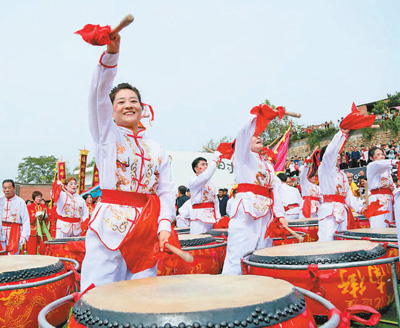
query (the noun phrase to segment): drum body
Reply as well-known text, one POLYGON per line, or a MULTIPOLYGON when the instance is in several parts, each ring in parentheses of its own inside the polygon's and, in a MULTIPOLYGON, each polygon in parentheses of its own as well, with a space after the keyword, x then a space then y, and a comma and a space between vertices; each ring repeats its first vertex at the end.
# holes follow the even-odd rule
MULTIPOLYGON (((252 253, 248 260, 244 261, 244 268, 250 274, 278 277, 291 283, 296 286, 309 290, 329 300, 341 311, 355 304, 367 305, 381 311, 385 310, 392 304, 394 297, 390 264, 361 265, 354 267, 339 267, 350 262, 362 262, 380 258, 385 256, 386 250, 383 245, 364 241, 337 241, 310 243, 304 243, 297 245, 286 245, 258 250, 252 253), (337 264, 337 269, 318 269, 318 264, 326 264, 330 265, 337 264), (304 266, 302 269, 288 270, 288 267, 304 266)), ((313 315, 327 316, 327 311, 312 300, 309 304, 313 315)))
POLYGON ((304 239, 303 242, 313 242, 318 240, 318 233, 319 227, 317 218, 308 218, 306 219, 300 219, 289 221, 288 222, 289 227, 294 231, 299 232, 305 233, 304 239))
POLYGON ((79 267, 82 268, 82 262, 85 256, 85 237, 67 237, 65 238, 60 238, 45 242, 46 246, 46 250, 45 255, 57 257, 62 257, 75 259, 79 263, 79 267))
POLYGON ((114 327, 177 327, 184 328, 191 327, 195 328, 206 327, 212 328, 221 327, 235 327, 239 328, 266 327, 280 328, 291 327, 317 327, 303 296, 287 282, 266 277, 245 276, 207 275, 181 275, 149 278, 118 282, 97 287, 89 291, 75 304, 68 328, 99 327, 106 327, 110 324, 114 327))
MULTIPOLYGON (((48 281, 51 277, 52 279, 68 272, 65 264, 57 258, 45 256, 27 255, 3 256, 0 265, 0 328, 23 327, 31 328, 38 327, 37 317, 40 311, 48 304, 71 293, 75 282, 72 274, 59 280, 52 282, 48 281), (27 283, 37 283, 35 287, 23 288, 27 283), (13 286, 13 290, 1 290, 6 287, 13 286)), ((69 312, 69 307, 62 307, 55 311, 48 317, 48 321, 55 326, 62 324, 69 312)))
POLYGON ((226 253, 226 243, 214 239, 211 235, 205 234, 194 235, 186 234, 178 235, 182 250, 190 252, 194 258, 194 262, 190 263, 185 262, 183 259, 180 259, 176 267, 172 268, 168 266, 162 261, 158 261, 158 275, 170 275, 193 274, 218 274, 222 272, 223 265, 226 253))
POLYGON ((367 218, 363 215, 359 215, 357 213, 354 213, 353 214, 356 219, 358 217, 359 224, 359 228, 370 228, 370 223, 368 218, 367 218), (358 215, 354 215, 356 214, 358 215))

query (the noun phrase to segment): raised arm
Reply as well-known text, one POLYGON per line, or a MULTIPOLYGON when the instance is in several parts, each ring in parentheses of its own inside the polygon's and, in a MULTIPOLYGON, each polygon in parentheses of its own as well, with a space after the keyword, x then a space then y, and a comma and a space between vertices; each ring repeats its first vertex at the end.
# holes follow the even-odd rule
POLYGON ((234 153, 235 161, 242 163, 246 162, 252 158, 251 153, 251 137, 254 135, 256 124, 257 117, 252 115, 251 119, 250 119, 243 125, 238 134, 236 140, 235 151, 234 153))
POLYGON ((206 170, 205 170, 200 174, 191 180, 189 184, 189 189, 193 192, 194 190, 198 190, 204 187, 211 178, 215 171, 216 171, 221 153, 217 151, 215 151, 213 155, 213 157, 206 170))
POLYGON ((337 162, 337 157, 341 147, 345 141, 348 135, 349 130, 340 130, 340 131, 336 133, 334 137, 331 141, 327 147, 325 152, 323 156, 323 160, 319 166, 324 168, 328 171, 334 170, 336 166, 337 162))

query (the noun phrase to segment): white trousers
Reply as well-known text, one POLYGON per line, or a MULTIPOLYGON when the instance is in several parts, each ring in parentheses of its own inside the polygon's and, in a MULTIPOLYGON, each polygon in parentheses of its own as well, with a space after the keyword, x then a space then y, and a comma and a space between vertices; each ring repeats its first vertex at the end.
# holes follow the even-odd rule
POLYGON ((235 217, 230 220, 228 230, 227 251, 222 273, 228 275, 242 275, 241 260, 245 254, 255 250, 272 246, 272 239, 270 238, 264 239, 264 238, 271 212, 270 210, 264 217, 256 220, 244 211, 241 205, 235 217))
POLYGON ((190 221, 190 234, 198 234, 205 233, 212 229, 214 224, 212 223, 205 223, 199 220, 192 220, 194 221, 190 221))
POLYGON ((90 229, 87 231, 85 244, 86 248, 86 254, 82 264, 81 277, 81 291, 83 291, 93 283, 97 286, 113 282, 125 280, 129 280, 157 276, 157 264, 152 268, 133 274, 129 270, 121 253, 119 250, 113 251, 107 249, 95 233, 90 229))
POLYGON ((337 231, 343 231, 347 230, 347 215, 345 220, 339 224, 336 220, 334 216, 329 216, 321 220, 318 221, 319 228, 318 233, 318 241, 331 241, 335 240, 333 234, 337 231))

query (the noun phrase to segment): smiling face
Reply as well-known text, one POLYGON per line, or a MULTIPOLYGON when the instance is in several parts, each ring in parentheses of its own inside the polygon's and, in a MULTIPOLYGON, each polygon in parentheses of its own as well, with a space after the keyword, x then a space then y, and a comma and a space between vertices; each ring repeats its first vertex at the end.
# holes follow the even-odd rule
POLYGON ((263 141, 261 137, 257 137, 253 136, 251 139, 251 151, 253 152, 260 153, 262 151, 263 147, 263 141))
POLYGON ((93 203, 93 199, 91 195, 88 195, 86 199, 86 204, 90 204, 89 205, 93 203))
POLYGON ((35 197, 34 202, 39 205, 41 203, 42 199, 42 195, 39 195, 35 197))
POLYGON ((380 149, 376 149, 374 152, 373 157, 373 161, 380 160, 386 159, 385 158, 385 156, 382 150, 380 149))
POLYGON ((70 180, 66 186, 66 190, 70 193, 73 194, 75 194, 77 190, 77 181, 73 180, 71 180, 71 182, 70 180))
POLYGON ((113 102, 113 109, 114 107, 113 117, 117 125, 133 130, 135 132, 137 132, 139 122, 141 118, 142 112, 142 107, 139 101, 139 97, 133 90, 127 89, 122 89, 117 92, 115 98, 113 102))
POLYGON ((198 175, 205 171, 207 169, 208 165, 207 161, 201 160, 194 169, 196 173, 196 175, 198 175))

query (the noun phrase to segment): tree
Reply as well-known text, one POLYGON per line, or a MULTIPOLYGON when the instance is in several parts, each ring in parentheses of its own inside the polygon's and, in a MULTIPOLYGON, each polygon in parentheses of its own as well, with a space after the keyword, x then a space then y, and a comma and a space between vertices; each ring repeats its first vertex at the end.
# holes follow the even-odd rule
POLYGON ((52 156, 29 157, 22 158, 22 162, 18 166, 18 174, 15 180, 19 183, 52 183, 54 178, 54 170, 57 160, 57 158, 51 155, 52 156))
MULTIPOLYGON (((220 139, 221 140, 214 141, 213 139, 209 140, 207 144, 206 143, 206 147, 214 151, 217 149, 220 143, 228 142, 232 142, 233 140, 233 138, 230 138, 226 136, 225 136, 220 139)), ((203 149, 200 151, 205 152, 205 150, 203 149)))

